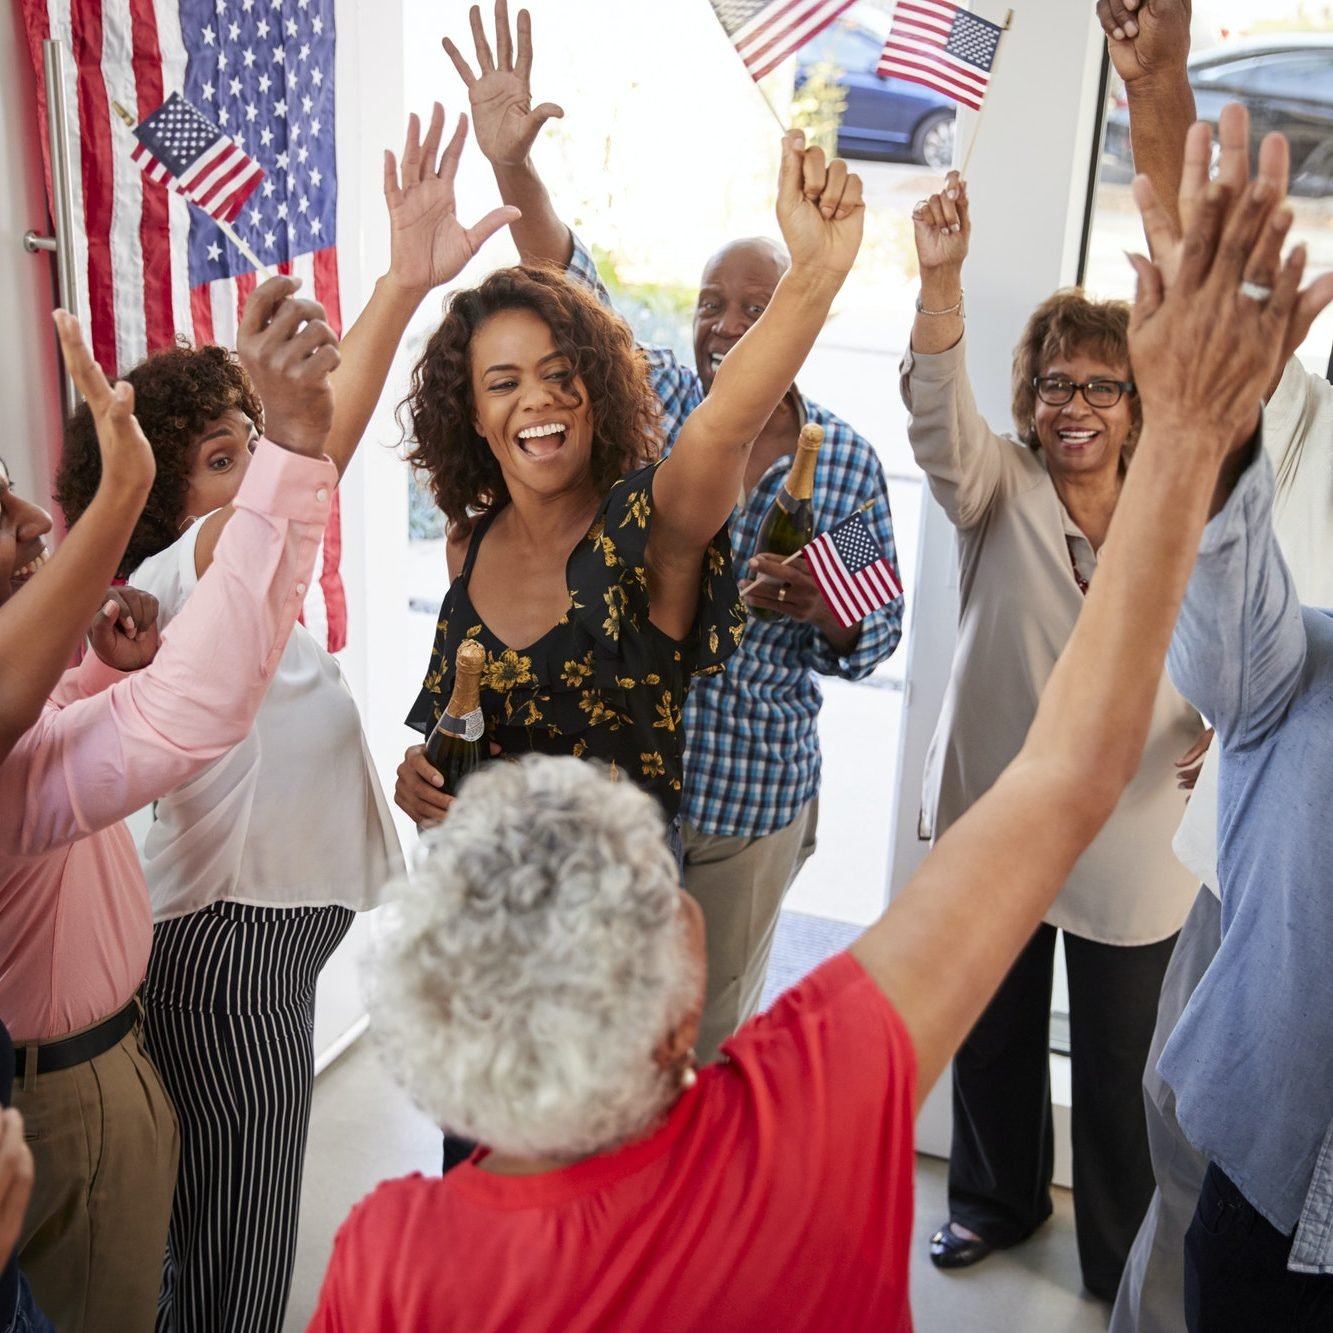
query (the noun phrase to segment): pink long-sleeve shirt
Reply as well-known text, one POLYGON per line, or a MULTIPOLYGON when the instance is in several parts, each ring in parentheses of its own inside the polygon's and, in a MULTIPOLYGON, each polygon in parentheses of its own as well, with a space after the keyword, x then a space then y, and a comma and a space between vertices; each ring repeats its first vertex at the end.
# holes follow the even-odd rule
POLYGON ((0 1015, 19 1044, 66 1035, 104 1019, 126 1004, 144 977, 151 941, 151 918, 146 885, 124 818, 182 782, 246 737, 303 602, 338 477, 332 464, 259 442, 209 569, 180 615, 171 622, 152 665, 130 674, 115 673, 92 654, 65 677, 37 722, 0 766, 0 1015))

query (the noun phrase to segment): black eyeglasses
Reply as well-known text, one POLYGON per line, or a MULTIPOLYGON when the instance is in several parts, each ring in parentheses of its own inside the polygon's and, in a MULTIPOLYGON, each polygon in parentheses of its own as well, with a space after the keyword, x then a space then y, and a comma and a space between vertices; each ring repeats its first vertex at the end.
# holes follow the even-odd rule
POLYGON ((1106 379, 1094 379, 1081 384, 1063 376, 1038 376, 1032 382, 1038 396, 1046 405, 1061 406, 1070 403, 1076 391, 1080 392, 1089 406, 1101 409, 1114 407, 1124 394, 1136 394, 1135 382, 1106 379))

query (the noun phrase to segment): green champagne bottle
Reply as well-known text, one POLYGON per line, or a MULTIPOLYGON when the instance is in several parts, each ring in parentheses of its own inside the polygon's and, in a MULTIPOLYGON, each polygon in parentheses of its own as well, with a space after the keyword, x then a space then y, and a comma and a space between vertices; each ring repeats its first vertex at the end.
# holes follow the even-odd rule
POLYGON ((444 777, 443 792, 455 796, 464 779, 479 767, 484 756, 484 721, 479 699, 480 679, 486 658, 484 646, 474 640, 463 640, 456 653, 456 677, 449 703, 430 734, 426 746, 426 758, 444 777))
MULTIPOLYGON (((770 553, 784 557, 793 555, 814 538, 814 524, 812 502, 814 472, 824 433, 822 426, 809 422, 800 430, 795 457, 785 480, 761 524, 755 552, 770 553)), ((758 619, 769 621, 779 619, 779 612, 762 608, 752 608, 751 613, 758 619)))

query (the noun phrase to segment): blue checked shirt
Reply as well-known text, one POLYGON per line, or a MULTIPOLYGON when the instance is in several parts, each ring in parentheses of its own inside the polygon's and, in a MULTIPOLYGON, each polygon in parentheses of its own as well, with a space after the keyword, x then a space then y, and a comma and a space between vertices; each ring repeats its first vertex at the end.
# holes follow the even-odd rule
MULTIPOLYGON (((822 698, 817 674, 861 680, 892 655, 901 637, 902 598, 866 617, 854 652, 841 658, 814 626, 788 619, 749 620, 743 641, 721 674, 694 680, 685 707, 685 781, 681 818, 706 834, 755 837, 784 828, 819 790, 821 765, 817 720, 822 698)), ((813 500, 816 533, 824 531, 873 497, 878 501, 865 515, 890 564, 898 566, 884 472, 870 444, 845 422, 798 394, 802 420, 820 424, 826 432, 816 467, 813 500)), ((682 364, 670 349, 647 347, 654 389, 661 402, 668 450, 687 417, 704 399, 698 372, 682 364)), ((755 551, 760 525, 786 476, 791 460, 777 459, 732 517, 730 533, 738 575, 742 576, 755 551)), ((567 276, 593 289, 604 303, 611 304, 589 251, 576 238, 567 276)))

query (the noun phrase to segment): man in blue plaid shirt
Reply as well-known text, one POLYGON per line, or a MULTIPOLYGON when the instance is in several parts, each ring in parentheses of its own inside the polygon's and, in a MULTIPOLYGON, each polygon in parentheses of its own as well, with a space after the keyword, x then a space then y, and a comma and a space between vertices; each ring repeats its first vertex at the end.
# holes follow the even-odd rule
MULTIPOLYGON (((901 598, 847 631, 838 624, 801 561, 786 566, 776 557, 755 553, 759 527, 787 474, 802 424, 815 421, 825 432, 814 480, 815 529, 822 532, 871 499, 867 521, 891 564, 897 562, 884 474, 871 445, 846 423, 801 395, 794 385, 753 445, 744 487, 729 530, 745 602, 780 613, 775 620, 750 619, 744 640, 723 673, 694 681, 683 715, 687 742, 682 818, 685 887, 700 902, 706 921, 708 988, 697 1048, 701 1061, 712 1059, 720 1043, 757 1010, 782 899, 815 845, 821 758, 818 739, 819 674, 861 680, 891 655, 900 640, 903 604, 901 598)), ((564 113, 550 103, 532 107, 529 86, 531 40, 522 14, 515 51, 500 0, 494 54, 475 23, 477 74, 447 38, 444 46, 469 89, 475 138, 493 167, 503 201, 520 207, 523 217, 509 228, 524 262, 554 262, 611 304, 590 254, 559 218, 528 154, 545 119, 564 113)), ((783 250, 768 240, 742 240, 721 249, 705 266, 694 319, 695 367, 684 366, 668 348, 646 348, 669 449, 687 417, 703 401, 722 359, 761 314, 789 263, 783 250)))

